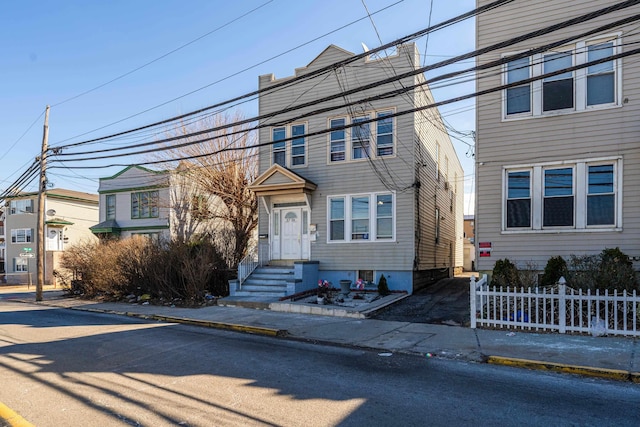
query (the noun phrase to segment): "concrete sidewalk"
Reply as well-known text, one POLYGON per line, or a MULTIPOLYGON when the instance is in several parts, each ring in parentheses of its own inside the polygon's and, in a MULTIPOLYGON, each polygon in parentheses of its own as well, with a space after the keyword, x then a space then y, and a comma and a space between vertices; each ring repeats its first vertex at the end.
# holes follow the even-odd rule
POLYGON ((297 309, 279 311, 231 306, 212 306, 195 309, 121 303, 106 303, 63 297, 61 292, 44 292, 44 301, 36 304, 30 293, 8 295, 0 295, 0 299, 61 308, 116 314, 161 321, 189 324, 305 341, 369 349, 382 352, 396 352, 428 357, 438 357, 478 362, 483 362, 579 374, 640 383, 640 346, 637 339, 620 337, 590 337, 592 336, 477 329, 453 326, 377 320, 361 318, 303 314, 297 309))

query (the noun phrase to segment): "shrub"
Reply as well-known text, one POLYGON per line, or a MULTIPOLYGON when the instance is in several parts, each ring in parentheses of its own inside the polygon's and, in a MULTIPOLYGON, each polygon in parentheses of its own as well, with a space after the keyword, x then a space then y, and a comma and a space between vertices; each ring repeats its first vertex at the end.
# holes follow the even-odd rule
POLYGON ((600 262, 596 278, 596 284, 599 289, 605 289, 623 291, 621 290, 631 291, 635 289, 638 290, 638 283, 635 271, 629 257, 617 248, 607 248, 602 251, 600 255, 600 262))
POLYGON ((508 258, 497 260, 494 266, 491 279, 491 284, 495 286, 520 286, 521 284, 517 267, 508 258))
POLYGON ((137 295, 149 294, 153 297, 168 299, 179 299, 194 303, 204 299, 207 292, 215 296, 228 295, 228 283, 229 271, 225 262, 213 242, 208 241, 188 242, 159 242, 140 237, 119 240, 88 243, 69 248, 63 255, 61 265, 65 270, 58 271, 58 276, 67 288, 90 297, 103 294, 118 298, 131 294, 137 295))
POLYGON ((613 291, 614 290, 621 291, 625 290, 627 291, 640 290, 636 273, 628 256, 617 248, 613 249, 607 248, 602 251, 599 255, 585 255, 581 256, 571 255, 568 265, 568 276, 566 277, 569 285, 574 288, 593 291, 597 289, 613 291))
POLYGON ((596 277, 600 263, 598 255, 574 255, 570 255, 567 267, 567 276, 565 276, 568 285, 573 288, 586 290, 589 289, 594 290, 597 288, 596 277))
POLYGON ((537 286, 538 276, 538 267, 536 263, 532 261, 528 261, 524 263, 524 266, 518 269, 518 273, 519 281, 520 285, 526 288, 533 287, 537 286))
POLYGON ((567 264, 563 257, 560 256, 550 257, 544 269, 544 272, 540 280, 540 286, 546 287, 550 287, 555 285, 561 277, 565 277, 567 280, 567 264))
POLYGON ((386 278, 382 273, 378 284, 378 292, 381 296, 385 296, 390 294, 390 291, 388 287, 386 278))

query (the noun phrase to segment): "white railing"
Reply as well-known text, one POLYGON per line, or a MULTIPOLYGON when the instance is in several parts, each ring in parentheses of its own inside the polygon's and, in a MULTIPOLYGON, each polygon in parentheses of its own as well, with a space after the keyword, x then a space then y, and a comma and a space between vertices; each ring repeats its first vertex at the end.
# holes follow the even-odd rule
POLYGON ((249 252, 238 264, 238 278, 239 284, 241 287, 243 283, 259 265, 258 247, 253 247, 249 252))
POLYGON ((242 286, 243 282, 249 277, 258 266, 264 265, 270 260, 269 247, 268 243, 259 243, 258 245, 253 247, 246 256, 242 259, 238 265, 238 278, 239 286, 242 286))
POLYGON ((575 290, 560 284, 552 288, 499 288, 486 286, 486 280, 477 282, 472 278, 470 288, 471 328, 479 326, 527 330, 549 330, 561 333, 572 332, 591 333, 595 335, 609 334, 614 335, 640 336, 640 299, 635 290, 631 293, 605 290, 602 294, 598 289, 593 293, 589 291, 575 290))

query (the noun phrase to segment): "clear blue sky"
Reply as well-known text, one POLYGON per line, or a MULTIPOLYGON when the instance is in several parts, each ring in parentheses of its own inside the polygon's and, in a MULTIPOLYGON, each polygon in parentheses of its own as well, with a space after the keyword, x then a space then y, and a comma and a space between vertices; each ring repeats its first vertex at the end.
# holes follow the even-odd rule
MULTIPOLYGON (((83 0, 23 0, 3 3, 0 18, 0 176, 0 189, 5 190, 39 153, 42 137, 43 114, 46 104, 51 105, 49 143, 53 145, 78 141, 136 127, 213 104, 257 89, 258 75, 273 73, 278 77, 291 76, 296 67, 305 66, 331 43, 355 53, 362 52, 361 42, 372 48, 379 46, 380 42, 371 21, 366 19, 324 37, 320 37, 367 15, 362 0, 146 0, 87 1, 83 0), (212 31, 224 27, 155 62, 83 96, 69 99, 104 84, 212 31), (240 74, 201 90, 196 90, 236 73, 240 74), (103 127, 133 115, 137 116, 111 126, 103 127), (236 19, 258 7, 244 18, 236 19), (155 107, 179 97, 176 101, 155 107), (293 49, 275 59, 269 59, 293 49)), ((385 43, 428 26, 432 2, 431 23, 435 24, 475 8, 475 0, 365 0, 381 39, 385 43)), ((427 58, 429 64, 474 49, 474 23, 472 19, 429 35, 427 58)), ((56 169, 47 174, 54 186, 96 193, 98 178, 113 173, 105 169, 73 170, 56 169)), ((446 120, 461 132, 475 129, 473 100, 449 106, 441 110, 446 120)), ((465 172, 465 213, 470 212, 473 166, 468 145, 454 139, 454 143, 465 172)), ((433 89, 437 101, 474 91, 473 82, 433 89)), ((244 106, 246 116, 257 114, 257 103, 244 106)), ((427 42, 423 37, 416 42, 423 54, 427 42)), ((429 75, 438 75, 445 70, 438 70, 429 75)))

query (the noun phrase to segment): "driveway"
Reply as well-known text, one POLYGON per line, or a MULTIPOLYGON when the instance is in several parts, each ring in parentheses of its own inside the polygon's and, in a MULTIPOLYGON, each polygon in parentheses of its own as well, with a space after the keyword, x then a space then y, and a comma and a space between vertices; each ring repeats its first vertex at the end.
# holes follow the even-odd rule
POLYGON ((469 292, 469 276, 461 276, 440 280, 420 290, 408 297, 386 308, 375 313, 371 318, 382 320, 437 324, 458 325, 468 326, 470 321, 469 292))

